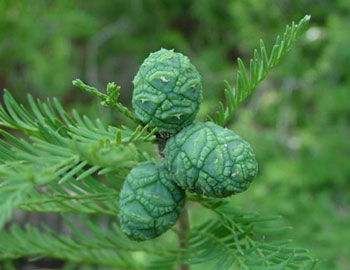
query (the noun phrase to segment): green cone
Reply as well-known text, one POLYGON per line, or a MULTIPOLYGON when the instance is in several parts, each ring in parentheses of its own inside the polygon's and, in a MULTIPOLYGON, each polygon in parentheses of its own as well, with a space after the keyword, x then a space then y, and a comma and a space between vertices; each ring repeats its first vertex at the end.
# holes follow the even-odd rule
POLYGON ((151 53, 144 61, 140 67, 133 81, 134 87, 132 102, 135 113, 144 124, 148 124, 150 128, 158 128, 159 132, 165 132, 176 133, 184 127, 192 123, 199 109, 199 106, 202 99, 202 87, 200 74, 190 62, 188 58, 180 53, 177 53, 172 50, 162 49, 154 53, 151 53))
POLYGON ((246 190, 256 175, 258 170, 258 165, 252 149, 250 145, 232 131, 221 127, 211 122, 205 123, 198 123, 190 125, 168 140, 164 151, 165 157, 165 163, 173 180, 181 187, 186 190, 207 196, 214 197, 226 197, 246 190))
POLYGON ((171 181, 166 170, 162 165, 148 162, 137 166, 131 170, 125 181, 120 193, 119 212, 119 219, 121 227, 125 234, 130 238, 134 240, 140 241, 154 238, 160 235, 169 229, 175 224, 184 205, 185 199, 185 192, 171 181))

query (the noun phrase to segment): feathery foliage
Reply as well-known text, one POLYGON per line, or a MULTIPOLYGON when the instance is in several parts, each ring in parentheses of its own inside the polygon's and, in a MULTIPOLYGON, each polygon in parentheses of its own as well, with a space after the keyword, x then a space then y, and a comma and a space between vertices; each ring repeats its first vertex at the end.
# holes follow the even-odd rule
POLYGON ((73 81, 73 85, 78 87, 82 90, 87 92, 101 99, 101 105, 108 108, 114 108, 127 117, 136 122, 139 122, 138 118, 136 117, 134 113, 120 103, 119 104, 118 99, 120 95, 119 90, 120 92, 120 86, 118 86, 113 82, 108 83, 107 86, 106 90, 107 94, 104 94, 95 88, 85 84, 79 79, 77 79, 73 81))
MULTIPOLYGON (((254 212, 243 211, 229 206, 227 201, 212 199, 204 199, 197 197, 190 198, 198 202, 209 211, 216 213, 215 217, 193 228, 186 233, 191 247, 185 250, 185 261, 191 265, 198 264, 210 264, 210 269, 231 269, 231 267, 238 266, 242 269, 264 269, 268 270, 281 269, 312 269, 316 262, 307 255, 307 249, 289 247, 291 240, 281 240, 275 241, 269 240, 272 235, 277 235, 289 230, 289 227, 277 226, 266 226, 265 223, 275 221, 281 217, 275 216, 261 216, 254 212)), ((78 227, 66 217, 63 218, 70 229, 70 233, 64 236, 56 233, 44 224, 41 229, 27 225, 22 229, 17 225, 12 225, 7 232, 0 232, 0 243, 5 245, 0 245, 0 259, 12 259, 22 257, 29 257, 46 256, 81 263, 89 263, 116 267, 113 269, 175 269, 181 254, 181 250, 176 249, 172 246, 162 245, 160 240, 139 243, 131 241, 124 236, 117 223, 112 223, 106 228, 83 217, 79 220, 83 223, 78 227), (146 254, 148 258, 147 262, 139 262, 134 260, 132 255, 137 252, 146 254), (85 233, 81 231, 83 225, 85 233)))
POLYGON ((143 161, 152 159, 149 154, 138 149, 135 144, 142 142, 148 142, 153 140, 155 131, 147 132, 147 127, 138 126, 134 131, 126 127, 117 128, 113 127, 105 128, 100 120, 92 121, 87 116, 81 117, 77 112, 73 111, 73 118, 68 115, 56 99, 43 103, 39 100, 35 101, 29 94, 28 98, 31 112, 15 101, 9 92, 5 91, 4 98, 5 108, 0 104, 0 125, 7 128, 23 131, 29 138, 31 142, 17 138, 4 130, 0 130, 0 134, 6 139, 0 141, 0 177, 1 183, 0 196, 1 200, 0 227, 10 218, 13 209, 25 201, 20 208, 34 210, 39 204, 41 211, 56 209, 41 205, 56 202, 62 206, 66 204, 61 201, 65 198, 75 204, 75 199, 70 196, 74 194, 78 196, 78 201, 91 200, 89 207, 82 207, 78 212, 93 212, 91 205, 95 196, 101 197, 116 193, 105 185, 94 179, 93 174, 103 175, 114 172, 114 180, 108 182, 112 183, 116 180, 122 181, 130 168, 143 161), (35 190, 35 186, 49 185, 44 192, 35 190), (84 183, 78 181, 85 179, 84 183), (63 189, 59 185, 63 185, 63 189))
MULTIPOLYGON (((214 217, 183 232, 188 240, 188 248, 176 248, 174 241, 176 235, 174 230, 168 232, 169 237, 163 237, 143 243, 134 242, 126 238, 120 230, 117 219, 118 209, 117 203, 123 180, 133 167, 145 161, 157 161, 154 149, 149 150, 147 144, 155 141, 157 130, 140 125, 133 112, 118 102, 119 88, 113 83, 108 83, 106 95, 76 79, 74 85, 100 98, 103 106, 114 108, 137 124, 135 128, 106 126, 99 120, 93 121, 85 116, 80 116, 75 110, 71 114, 65 111, 56 98, 42 102, 28 95, 29 109, 17 102, 7 90, 4 94, 4 105, 0 105, 0 161, 0 261, 7 261, 25 257, 35 259, 50 257, 73 263, 113 267, 113 269, 175 269, 180 265, 185 263, 191 265, 204 264, 214 270, 229 269, 271 270, 286 269, 306 270, 314 268, 315 261, 307 255, 307 250, 289 247, 290 240, 282 240, 274 236, 289 231, 289 227, 280 226, 277 216, 262 216, 254 212, 241 210, 231 207, 228 200, 212 199, 196 196, 190 196, 190 205, 197 205, 214 217), (51 212, 64 213, 63 218, 70 230, 65 234, 59 234, 44 224, 39 228, 26 224, 22 226, 13 224, 4 229, 6 222, 10 220, 15 210, 34 212, 51 212)), ((240 104, 292 46, 307 24, 310 16, 306 16, 298 25, 288 26, 282 39, 278 39, 268 60, 263 43, 261 43, 261 56, 255 51, 255 58, 251 62, 251 78, 250 83, 242 61, 238 60, 240 68, 235 93, 231 88, 225 91, 228 106, 225 111, 222 105, 217 115, 217 122, 222 125, 226 123, 240 104)))
POLYGON ((207 221, 188 232, 190 248, 186 250, 187 258, 189 264, 211 263, 211 269, 230 269, 234 266, 239 267, 238 269, 262 269, 267 270, 291 268, 292 269, 312 269, 316 263, 312 258, 307 255, 307 249, 289 247, 291 240, 273 240, 276 236, 284 233, 290 230, 290 227, 276 225, 281 217, 277 216, 262 216, 255 212, 244 211, 231 207, 228 201, 224 200, 210 199, 202 199, 197 197, 192 197, 196 202, 199 198, 201 205, 215 213, 216 217, 207 221), (270 226, 265 224, 271 222, 277 223, 270 226))
MULTIPOLYGON (((216 124, 223 126, 228 122, 235 112, 237 108, 244 100, 250 96, 257 86, 267 75, 270 70, 278 64, 285 55, 293 46, 297 40, 305 31, 311 18, 311 15, 306 15, 297 25, 293 21, 291 26, 287 25, 284 33, 281 37, 277 36, 276 41, 269 56, 268 55, 263 41, 260 39, 260 50, 256 49, 254 51, 254 56, 250 61, 250 75, 248 75, 247 70, 242 60, 239 57, 237 61, 239 67, 237 72, 236 85, 234 88, 226 81, 224 81, 226 87, 224 91, 225 95, 226 109, 222 103, 219 104, 219 109, 216 113, 216 124)), ((209 116, 208 118, 213 121, 209 116)))

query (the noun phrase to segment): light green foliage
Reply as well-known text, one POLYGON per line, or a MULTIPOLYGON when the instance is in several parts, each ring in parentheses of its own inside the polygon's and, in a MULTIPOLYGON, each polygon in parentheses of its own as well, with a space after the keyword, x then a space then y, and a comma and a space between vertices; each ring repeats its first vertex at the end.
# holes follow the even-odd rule
POLYGON ((123 269, 127 268, 136 269, 144 269, 142 264, 135 261, 133 257, 133 252, 143 252, 151 257, 154 256, 165 256, 171 252, 162 248, 156 244, 151 245, 143 244, 133 241, 128 240, 121 231, 119 226, 115 223, 110 224, 110 228, 102 230, 95 224, 85 218, 80 219, 83 225, 79 228, 72 223, 68 218, 64 218, 65 222, 72 233, 73 237, 56 234, 51 228, 44 225, 40 229, 33 227, 28 224, 23 229, 16 225, 13 225, 8 232, 0 231, 0 242, 6 242, 8 245, 0 245, 0 260, 7 258, 20 258, 26 256, 33 256, 42 255, 65 260, 72 262, 82 263, 87 265, 92 264, 98 264, 104 266, 113 267, 113 269, 123 269), (21 248, 18 248, 18 242, 21 242, 21 248), (84 228, 85 233, 80 230, 84 228))
MULTIPOLYGON (((289 247, 290 240, 282 240, 267 242, 266 239, 290 230, 290 227, 271 225, 267 224, 277 221, 280 217, 276 216, 262 216, 255 212, 243 211, 229 205, 227 201, 207 198, 193 197, 189 199, 200 203, 201 214, 212 215, 209 221, 197 223, 187 234, 192 248, 185 250, 184 260, 194 267, 198 265, 202 268, 219 270, 234 269, 238 267, 245 269, 282 269, 286 266, 293 269, 306 270, 312 269, 316 262, 308 256, 306 249, 289 247)), ((63 218, 72 233, 69 237, 55 233, 52 229, 44 225, 42 231, 29 225, 22 229, 15 224, 7 231, 0 231, 0 243, 4 242, 8 245, 0 245, 0 259, 42 255, 84 264, 91 263, 113 267, 113 269, 146 269, 175 270, 178 263, 180 252, 171 245, 165 245, 164 240, 139 242, 128 240, 116 223, 111 223, 109 227, 101 229, 97 224, 85 218, 80 219, 84 226, 77 227, 69 219, 63 218), (147 259, 141 262, 135 259, 135 255, 141 253, 147 255, 147 259), (18 240, 21 244, 21 248, 18 247, 18 240)))
MULTIPOLYGON (((101 99, 101 105, 105 107, 112 108, 116 109, 117 110, 127 117, 136 122, 138 120, 134 114, 134 113, 120 103, 119 103, 118 99, 120 95, 119 90, 120 92, 120 86, 118 86, 114 83, 108 83, 107 85, 106 94, 100 92, 100 91, 93 87, 87 85, 80 80, 78 79, 77 79, 73 81, 73 85, 78 87, 84 91, 85 91, 101 99)), ((151 133, 155 133, 155 129, 154 131, 151 133)))
MULTIPOLYGON (((316 262, 306 254, 306 249, 291 248, 288 240, 274 234, 286 232, 289 228, 273 217, 250 212, 246 209, 259 207, 264 213, 274 209, 288 216, 298 233, 292 236, 311 248, 307 239, 315 239, 318 246, 312 249, 321 250, 324 242, 334 247, 331 265, 344 257, 345 251, 339 247, 345 236, 323 238, 323 224, 330 225, 327 216, 337 217, 337 211, 326 211, 320 219, 311 202, 300 198, 301 194, 317 197, 314 187, 319 183, 303 182, 303 188, 298 188, 301 174, 297 172, 292 176, 280 172, 280 179, 293 177, 293 181, 278 183, 276 174, 271 173, 271 163, 285 170, 286 164, 296 165, 294 160, 285 158, 278 139, 266 133, 260 121, 266 121, 269 127, 275 125, 266 120, 258 107, 257 132, 244 132, 253 120, 243 108, 236 120, 237 127, 252 144, 268 169, 264 169, 255 188, 241 196, 233 196, 230 201, 191 196, 189 208, 191 228, 185 233, 190 245, 182 250, 176 248, 176 235, 172 229, 155 240, 141 242, 130 241, 121 231, 118 221, 119 208, 118 203, 123 182, 131 169, 143 163, 159 161, 152 147, 157 129, 148 132, 148 126, 132 123, 133 113, 120 104, 119 93, 123 95, 115 84, 109 84, 106 95, 78 80, 74 84, 102 99, 103 105, 118 110, 115 117, 128 116, 130 123, 129 128, 118 123, 107 127, 108 115, 101 111, 103 122, 63 109, 56 99, 42 102, 29 97, 29 109, 17 103, 6 90, 0 112, 1 137, 0 161, 0 259, 6 267, 19 258, 39 259, 46 257, 60 259, 68 263, 62 269, 177 269, 180 263, 191 263, 191 269, 311 269, 316 262), (64 219, 69 228, 59 232, 47 226, 5 224, 17 210, 28 212, 49 212, 68 213, 64 219), (296 204, 279 193, 273 192, 275 188, 299 198, 296 204), (245 210, 237 210, 234 205, 244 205, 245 210), (319 222, 316 228, 310 225, 315 221, 319 222)), ((200 4, 192 4, 179 1, 126 1, 118 5, 110 1, 89 2, 77 1, 59 1, 46 5, 47 1, 29 1, 22 5, 15 1, 1 1, 0 5, 15 3, 23 8, 18 23, 26 27, 25 35, 8 26, 2 27, 19 39, 13 44, 22 44, 20 57, 41 58, 48 55, 36 42, 32 47, 21 39, 32 35, 45 36, 38 29, 60 29, 51 33, 59 39, 65 40, 78 51, 87 53, 87 62, 75 59, 73 65, 65 58, 61 61, 64 71, 80 67, 81 74, 86 63, 89 79, 104 75, 103 80, 118 78, 120 69, 109 68, 115 61, 111 53, 128 52, 124 65, 141 60, 146 53, 162 46, 172 47, 194 56, 193 60, 203 71, 208 97, 201 119, 217 105, 219 82, 232 72, 231 52, 244 54, 251 48, 239 40, 248 40, 255 46, 254 38, 266 24, 266 20, 271 22, 270 32, 277 32, 287 16, 263 11, 265 1, 250 1, 248 6, 238 2, 205 0, 200 4), (66 28, 49 28, 45 23, 56 26, 63 14, 80 21, 80 15, 89 14, 93 24, 80 24, 88 32, 80 31, 73 39, 64 33, 78 31, 73 22, 66 28), (38 12, 27 12, 34 2, 44 4, 36 7, 38 12), (96 33, 96 21, 109 25, 96 33), (32 20, 40 13, 46 20, 32 20), (245 17, 246 9, 252 10, 252 14, 245 17), (55 12, 45 13, 51 7, 55 12), (35 48, 27 53, 26 48, 35 48)), ((51 89, 50 78, 61 81, 54 62, 42 61, 50 66, 45 73, 49 79, 36 94, 42 94, 51 89)), ((66 94, 65 106, 78 99, 72 93, 69 85, 61 91, 66 94)), ((341 163, 335 162, 333 166, 337 171, 337 184, 344 188, 342 180, 345 174, 337 167, 341 163)), ((11 60, 12 54, 7 54, 2 69, 16 67, 17 62, 11 60)), ((309 161, 314 148, 319 148, 310 142, 302 154, 309 161)), ((12 77, 2 72, 0 83, 10 83, 2 78, 22 81, 17 72, 12 77)), ((16 15, 18 8, 7 9, 0 21, 16 15)), ((323 137, 321 147, 334 151, 334 147, 323 137)), ((28 85, 36 89, 35 78, 28 76, 28 85)), ((309 163, 300 164, 303 173, 308 170, 309 163)), ((317 141, 306 134, 304 142, 317 141)), ((341 229, 340 223, 334 222, 335 227, 341 229)), ((131 68, 133 77, 137 64, 131 68)), ((272 33, 261 32, 266 37, 272 33)), ((329 104, 327 99, 319 104, 329 104)), ((26 66, 20 63, 18 70, 26 66)), ((291 64, 291 70, 299 70, 291 64)), ((322 164, 330 164, 326 158, 322 164)), ((296 54, 295 61, 302 59, 296 54)), ((102 89, 96 79, 97 88, 102 89)), ((333 108, 335 117, 339 113, 333 108)), ((321 162, 325 156, 319 155, 321 162)))
POLYGON ((265 241, 290 230, 291 228, 287 226, 274 226, 268 223, 277 221, 281 217, 277 216, 262 216, 255 212, 243 211, 230 205, 228 201, 221 199, 203 198, 198 196, 194 196, 190 198, 194 201, 200 201, 202 206, 215 214, 212 218, 200 224, 192 229, 189 233, 190 245, 192 246, 186 251, 189 264, 194 265, 199 264, 210 265, 210 269, 220 270, 231 269, 246 269, 253 270, 264 269, 268 270, 277 269, 311 269, 315 266, 316 261, 309 257, 306 249, 300 248, 293 248, 287 247, 291 240, 282 240, 279 238, 275 241, 265 241))
POLYGON ((221 127, 210 122, 204 123, 197 123, 187 127, 168 140, 164 153, 166 164, 175 182, 181 187, 191 192, 212 197, 226 197, 246 190, 256 175, 257 174, 258 166, 254 153, 250 145, 232 131, 221 127))
MULTIPOLYGON (((77 202, 68 196, 70 187, 74 189, 74 185, 67 184, 63 190, 56 185, 77 180, 90 179, 91 184, 78 184, 83 191, 76 190, 72 193, 78 196, 85 195, 82 199, 89 199, 93 195, 102 196, 98 192, 109 193, 108 196, 115 191, 106 187, 102 182, 95 181, 92 174, 104 175, 115 171, 114 179, 121 179, 125 177, 126 169, 134 166, 139 162, 150 160, 149 154, 141 152, 136 148, 135 143, 145 141, 152 141, 154 136, 144 135, 145 129, 133 131, 128 129, 118 129, 114 127, 107 128, 98 120, 94 122, 86 117, 82 117, 75 111, 73 119, 65 112, 60 104, 56 99, 43 103, 28 96, 31 112, 15 101, 7 90, 4 96, 5 108, 0 105, 0 125, 5 127, 22 131, 29 135, 32 143, 15 137, 4 130, 0 131, 1 135, 5 137, 7 141, 0 141, 0 176, 1 182, 0 197, 2 201, 0 215, 0 227, 11 217, 12 210, 25 202, 24 208, 29 209, 37 204, 48 202, 52 205, 63 200, 69 205, 71 200, 73 206, 77 202), (33 187, 45 185, 50 183, 50 188, 41 194, 33 187), (86 165, 90 168, 85 170, 86 165)), ((65 209, 64 204, 56 206, 56 209, 65 209)), ((105 211, 115 212, 115 205, 111 209, 105 211)), ((90 211, 81 209, 84 212, 93 212, 93 206, 90 211)), ((46 210, 44 205, 41 209, 46 210)))
POLYGON ((30 88, 38 94, 45 97, 53 95, 63 97, 69 89, 72 78, 72 74, 78 73, 80 57, 77 54, 77 48, 73 45, 80 40, 85 40, 98 29, 99 23, 97 19, 91 14, 87 14, 80 8, 75 5, 79 2, 75 0, 67 0, 57 1, 50 3, 44 0, 12 1, 1 0, 0 5, 0 56, 1 62, 7 64, 0 67, 0 81, 1 87, 8 86, 19 96, 30 88))
POLYGON ((233 115, 236 109, 252 92, 261 81, 266 77, 268 73, 292 47, 296 41, 307 28, 311 15, 306 15, 297 25, 293 22, 291 26, 287 25, 284 33, 282 37, 278 36, 269 56, 267 54, 264 43, 260 39, 260 51, 254 49, 254 58, 250 60, 250 77, 248 74, 242 60, 238 57, 238 63, 239 69, 237 72, 236 88, 232 88, 226 80, 225 83, 226 88, 225 91, 226 104, 227 108, 225 110, 222 103, 220 103, 220 109, 216 114, 217 117, 216 122, 223 127, 233 115))
POLYGON ((133 81, 134 87, 133 97, 132 101, 135 112, 142 122, 148 125, 152 128, 156 127, 161 132, 165 131, 175 133, 184 127, 192 123, 199 109, 199 106, 202 99, 202 88, 200 75, 188 58, 180 53, 177 53, 172 50, 162 49, 154 53, 151 53, 145 60, 140 67, 133 81))
POLYGON ((173 183, 163 165, 151 163, 145 163, 139 165, 131 170, 124 182, 123 187, 121 191, 119 207, 120 208, 119 219, 121 224, 121 228, 132 240, 145 240, 154 238, 160 235, 169 229, 175 224, 184 205, 185 201, 185 192, 173 183))

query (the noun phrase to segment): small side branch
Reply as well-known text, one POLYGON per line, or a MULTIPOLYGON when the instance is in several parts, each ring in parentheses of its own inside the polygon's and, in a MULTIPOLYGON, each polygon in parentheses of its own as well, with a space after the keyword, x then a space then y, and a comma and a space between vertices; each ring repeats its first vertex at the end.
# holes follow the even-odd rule
POLYGON ((103 107, 112 108, 117 110, 124 115, 133 121, 139 124, 139 120, 134 113, 124 106, 119 102, 118 101, 119 96, 120 86, 118 86, 113 82, 108 83, 106 91, 107 95, 101 92, 97 89, 84 83, 84 82, 79 79, 75 79, 77 80, 73 80, 72 84, 80 89, 101 99, 101 104, 103 107))

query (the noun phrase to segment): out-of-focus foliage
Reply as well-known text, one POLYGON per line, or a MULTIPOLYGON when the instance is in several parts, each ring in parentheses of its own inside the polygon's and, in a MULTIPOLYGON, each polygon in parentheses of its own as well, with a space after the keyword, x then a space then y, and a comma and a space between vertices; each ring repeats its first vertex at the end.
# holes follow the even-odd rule
POLYGON ((55 95, 61 95, 69 90, 71 78, 77 75, 78 69, 82 66, 83 58, 79 52, 80 43, 85 41, 98 30, 97 18, 76 7, 77 1, 40 1, 33 0, 25 1, 10 1, 2 0, 0 4, 0 56, 2 64, 0 70, 1 86, 9 87, 19 92, 32 91, 42 96, 55 95))
MULTIPOLYGON (((257 0, 237 1, 232 0, 172 1, 141 0, 119 1, 100 0, 96 1, 70 0, 51 1, 39 0, 0 0, 0 88, 6 87, 18 98, 25 97, 24 93, 29 91, 38 97, 57 96, 69 106, 82 107, 92 116, 96 116, 97 106, 88 95, 82 95, 70 85, 71 80, 77 77, 85 79, 88 83, 102 88, 107 81, 116 81, 121 87, 121 100, 126 106, 131 99, 132 87, 131 81, 143 59, 151 52, 163 47, 181 52, 189 56, 202 75, 204 98, 199 115, 201 119, 216 110, 218 102, 224 99, 223 80, 227 79, 233 86, 237 56, 247 64, 253 49, 259 46, 259 38, 265 39, 267 49, 274 43, 275 33, 282 33, 285 25, 293 20, 297 21, 306 14, 312 14, 311 27, 298 44, 237 112, 228 126, 244 138, 255 148, 261 172, 249 192, 235 197, 234 202, 269 214, 281 214, 294 228, 292 234, 298 245, 309 248, 320 261, 317 269, 326 270, 330 269, 347 270, 350 263, 349 243, 350 239, 350 74, 350 2, 346 0, 317 0, 311 1, 273 0, 257 0)), ((104 121, 116 121, 116 117, 109 118, 105 111, 101 111, 104 121)))

